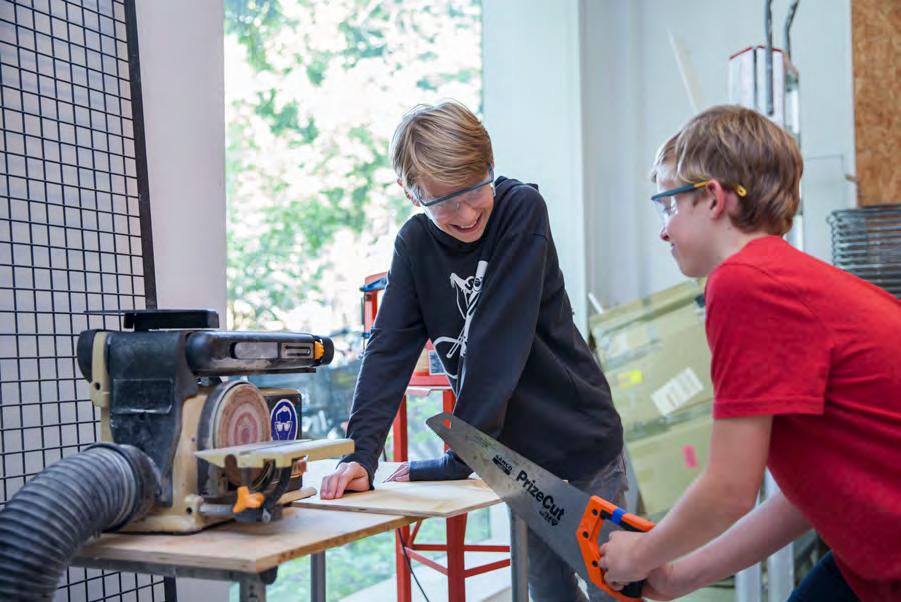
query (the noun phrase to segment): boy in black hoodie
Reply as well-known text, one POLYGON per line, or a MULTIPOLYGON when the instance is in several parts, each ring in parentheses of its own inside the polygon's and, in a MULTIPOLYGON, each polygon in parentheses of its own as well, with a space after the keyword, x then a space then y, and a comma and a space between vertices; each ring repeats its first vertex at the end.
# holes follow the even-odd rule
MULTIPOLYGON (((453 413, 521 454, 582 489, 622 505, 626 487, 621 420, 613 407, 607 382, 575 324, 551 234, 546 205, 536 187, 495 175, 490 137, 475 115, 459 103, 451 101, 434 106, 420 105, 407 114, 392 137, 392 163, 406 196, 424 211, 408 220, 397 236, 388 281, 358 378, 348 430, 357 450, 343 459, 336 471, 323 479, 320 494, 323 500, 342 496, 345 491, 370 490, 380 453, 414 367, 427 338, 432 340, 457 398, 453 413)), ((536 601, 584 600, 572 570, 537 537, 531 533, 528 546, 530 595, 536 601)), ((451 450, 440 458, 404 463, 388 480, 442 480, 466 478, 472 470, 451 450)), ((596 589, 590 599, 606 599, 596 589)))

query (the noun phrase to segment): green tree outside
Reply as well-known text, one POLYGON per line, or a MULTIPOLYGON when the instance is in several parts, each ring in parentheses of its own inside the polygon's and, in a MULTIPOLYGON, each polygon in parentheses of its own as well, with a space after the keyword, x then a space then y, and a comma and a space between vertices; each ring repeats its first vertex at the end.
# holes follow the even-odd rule
POLYGON ((326 332, 348 327, 359 329, 359 289, 366 275, 387 269, 397 228, 412 214, 412 207, 397 186, 387 153, 390 136, 404 112, 416 104, 454 97, 477 110, 481 109, 481 6, 479 1, 371 0, 226 0, 226 81, 228 240, 228 321, 231 328, 278 328, 326 332))
MULTIPOLYGON (((477 0, 225 0, 225 44, 228 325, 232 329, 282 329, 323 333, 360 328, 360 287, 365 276, 388 269, 396 231, 414 210, 397 186, 388 155, 389 138, 404 112, 416 105, 454 97, 481 114, 481 2, 477 0)), ((394 576, 394 538, 390 532, 362 540, 328 552, 328 599, 334 601, 394 576)), ((309 600, 309 559, 301 559, 281 566, 278 580, 267 589, 270 600, 309 600)), ((413 427, 438 410, 433 398, 411 400, 411 436, 418 444, 428 435, 413 427)), ((470 515, 468 541, 479 541, 489 536, 487 510, 470 515)), ((423 525, 419 541, 443 542, 444 521, 432 520, 423 525)), ((237 588, 232 588, 231 599, 237 601, 237 588)), ((417 572, 431 570, 413 565, 417 572)))

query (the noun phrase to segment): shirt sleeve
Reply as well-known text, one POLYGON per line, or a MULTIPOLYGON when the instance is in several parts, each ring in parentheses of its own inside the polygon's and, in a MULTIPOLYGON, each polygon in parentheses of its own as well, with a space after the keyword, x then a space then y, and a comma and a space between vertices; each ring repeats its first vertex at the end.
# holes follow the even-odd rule
MULTIPOLYGON (((467 337, 466 353, 460 372, 460 380, 454 414, 494 438, 498 438, 504 424, 509 400, 518 384, 532 348, 540 310, 549 241, 549 227, 546 207, 538 192, 524 185, 522 196, 510 200, 522 204, 514 228, 502 235, 486 269, 478 302, 467 337)), ((411 463, 411 480, 462 479, 473 471, 451 450, 442 458, 411 463)))
POLYGON ((398 237, 387 283, 363 358, 356 385, 348 428, 348 437, 355 442, 355 451, 342 459, 342 462, 357 461, 368 471, 371 484, 390 427, 397 412, 417 360, 426 341, 426 333, 403 242, 398 237))
POLYGON ((706 330, 712 357, 711 373, 714 390, 713 414, 716 419, 746 416, 800 413, 805 414, 823 414, 832 346, 829 332, 805 303, 799 292, 784 285, 775 277, 754 266, 742 264, 724 264, 709 277, 706 296, 707 306, 706 330))

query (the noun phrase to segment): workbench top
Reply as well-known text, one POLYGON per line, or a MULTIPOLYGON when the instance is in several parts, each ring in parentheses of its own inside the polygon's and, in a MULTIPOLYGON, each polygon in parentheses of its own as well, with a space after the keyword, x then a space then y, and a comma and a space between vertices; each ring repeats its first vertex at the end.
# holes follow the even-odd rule
MULTIPOLYGON (((292 507, 286 508, 282 519, 268 524, 229 522, 187 535, 106 534, 82 548, 73 564, 80 565, 97 565, 105 561, 143 563, 149 566, 191 567, 247 573, 262 573, 294 558, 317 553, 368 536, 402 527, 422 518, 437 517, 447 518, 499 503, 500 499, 478 478, 453 481, 386 483, 381 482, 397 468, 398 463, 382 463, 376 475, 374 491, 349 494, 337 500, 321 500, 316 496, 295 502, 292 507)), ((336 468, 335 460, 324 460, 309 463, 303 485, 319 488, 323 476, 336 468)))
POLYGON ((382 514, 354 513, 337 511, 285 508, 283 519, 266 524, 229 522, 209 528, 197 533, 184 535, 106 534, 81 549, 76 560, 107 560, 136 562, 159 565, 235 571, 245 573, 261 573, 294 558, 316 553, 353 541, 407 525, 412 519, 382 514))

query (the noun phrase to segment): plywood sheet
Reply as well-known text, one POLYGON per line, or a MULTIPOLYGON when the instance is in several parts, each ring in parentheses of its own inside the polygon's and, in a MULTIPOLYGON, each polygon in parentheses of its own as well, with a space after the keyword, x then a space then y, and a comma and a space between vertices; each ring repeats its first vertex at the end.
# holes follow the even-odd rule
POLYGON ((254 573, 265 571, 291 559, 315 553, 375 534, 395 529, 409 524, 410 519, 382 514, 353 513, 313 509, 285 508, 283 519, 267 524, 252 524, 232 522, 187 535, 106 534, 82 549, 77 556, 81 559, 129 561, 180 567, 196 567, 254 573))
MULTIPOLYGON (((381 463, 374 480, 375 491, 349 493, 337 500, 321 500, 318 495, 295 502, 294 506, 301 507, 379 513, 425 518, 454 516, 499 503, 499 499, 490 488, 477 478, 454 481, 425 481, 400 483, 396 482, 384 483, 384 479, 397 469, 398 463, 381 463)), ((334 470, 336 464, 332 459, 310 463, 304 477, 304 485, 319 488, 323 476, 334 470)))

